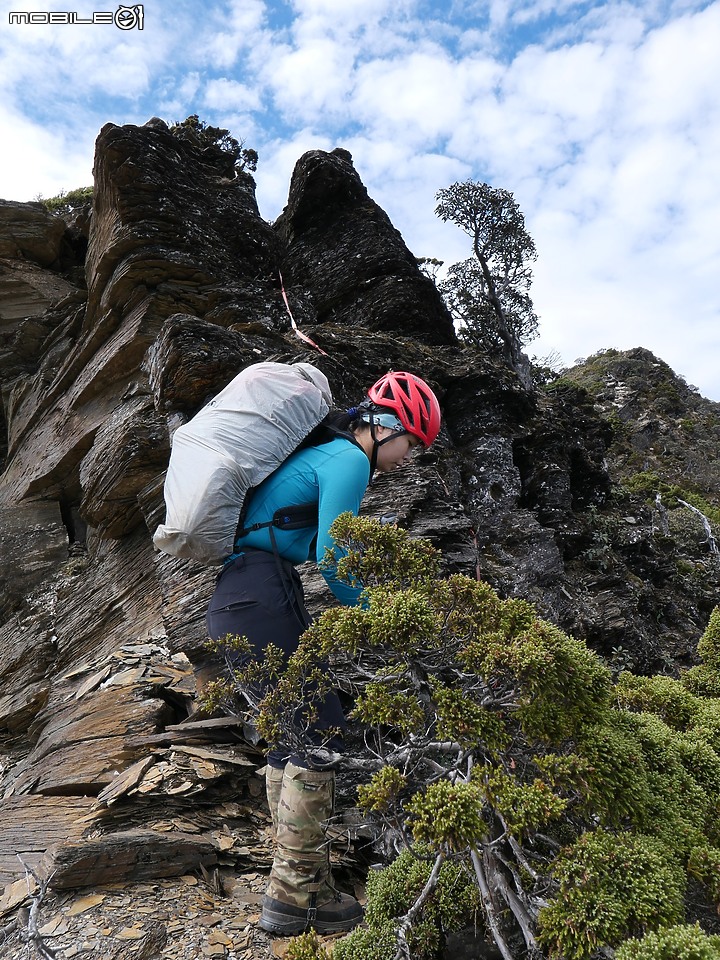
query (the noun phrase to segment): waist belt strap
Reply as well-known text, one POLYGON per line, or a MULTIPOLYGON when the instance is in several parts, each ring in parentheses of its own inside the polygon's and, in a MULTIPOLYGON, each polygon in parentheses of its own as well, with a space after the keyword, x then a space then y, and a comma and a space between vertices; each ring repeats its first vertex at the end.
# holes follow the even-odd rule
POLYGON ((302 529, 317 524, 318 518, 318 503, 306 503, 279 508, 275 512, 271 520, 263 522, 259 522, 240 529, 236 532, 236 541, 250 532, 266 528, 274 528, 286 530, 302 529))

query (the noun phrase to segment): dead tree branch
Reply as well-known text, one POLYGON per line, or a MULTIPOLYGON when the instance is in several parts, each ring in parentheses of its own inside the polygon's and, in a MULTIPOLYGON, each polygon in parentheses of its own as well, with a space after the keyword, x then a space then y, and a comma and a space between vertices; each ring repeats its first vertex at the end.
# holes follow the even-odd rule
POLYGON ((401 920, 397 933, 397 939, 399 944, 395 960, 412 960, 409 945, 407 941, 407 935, 415 919, 429 897, 437 886, 440 870, 445 858, 443 854, 439 854, 436 858, 428 880, 414 904, 401 920))
POLYGON ((33 943, 38 956, 45 960, 56 960, 56 954, 44 941, 38 929, 38 923, 40 908, 52 878, 52 874, 42 880, 33 868, 23 860, 18 853, 17 857, 25 870, 28 889, 31 901, 31 905, 27 917, 27 927, 19 930, 21 937, 27 945, 33 943), (32 894, 30 880, 31 876, 38 886, 36 892, 32 894))

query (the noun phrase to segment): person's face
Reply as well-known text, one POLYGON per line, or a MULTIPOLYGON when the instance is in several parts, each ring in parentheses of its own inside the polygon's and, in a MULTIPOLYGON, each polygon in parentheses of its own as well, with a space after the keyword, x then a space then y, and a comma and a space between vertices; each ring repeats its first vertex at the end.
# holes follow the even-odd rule
POLYGON ((413 449, 419 445, 418 438, 410 434, 398 434, 386 427, 376 427, 376 436, 377 440, 384 440, 388 437, 394 437, 378 447, 377 462, 376 467, 378 471, 385 473, 391 472, 399 468, 409 457, 413 449))

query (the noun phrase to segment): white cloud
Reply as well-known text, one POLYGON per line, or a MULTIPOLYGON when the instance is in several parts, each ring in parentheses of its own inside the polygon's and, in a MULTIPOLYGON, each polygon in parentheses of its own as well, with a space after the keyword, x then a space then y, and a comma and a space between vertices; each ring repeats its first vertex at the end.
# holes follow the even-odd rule
POLYGON ((17 90, 27 102, 36 102, 41 98, 56 99, 60 90, 64 96, 74 96, 79 91, 97 91, 129 98, 139 95, 147 89, 153 61, 158 55, 158 46, 142 33, 122 33, 110 24, 40 26, 37 34, 31 26, 6 27, 0 35, 0 48, 3 64, 0 83, 7 90, 17 90))
POLYGON ((514 111, 521 115, 548 113, 559 118, 565 126, 564 138, 579 139, 593 134, 615 104, 620 78, 631 68, 629 50, 621 44, 608 47, 595 43, 580 43, 550 51, 537 47, 528 48, 517 56, 507 73, 502 86, 502 103, 510 101, 514 111))
POLYGON ((204 103, 212 109, 254 110, 260 108, 260 98, 257 91, 246 85, 223 77, 219 79, 209 81, 206 86, 203 97, 204 103))
POLYGON ((214 9, 206 6, 206 19, 201 18, 199 26, 201 56, 208 65, 213 65, 220 69, 227 69, 235 63, 240 53, 253 49, 262 39, 265 33, 265 4, 260 0, 230 0, 230 2, 214 9))
POLYGON ((294 29, 299 33, 314 33, 318 31, 333 33, 339 32, 345 34, 377 23, 387 16, 393 19, 403 18, 411 12, 416 5, 415 0, 343 0, 342 4, 334 0, 292 0, 291 4, 298 17, 294 29))
POLYGON ((396 60, 371 62, 359 67, 352 99, 353 112, 365 126, 383 136, 393 135, 412 145, 432 145, 439 137, 447 137, 458 123, 465 103, 465 77, 448 55, 440 49, 426 48, 396 60))
POLYGON ((335 115, 340 111, 349 88, 353 61, 352 45, 344 46, 329 38, 313 38, 296 50, 285 46, 277 50, 273 58, 264 69, 265 81, 272 90, 277 107, 290 122, 302 125, 321 119, 326 112, 335 115))
POLYGON ((19 114, 0 105, 0 126, 3 130, 3 148, 0 152, 0 197, 28 202, 38 196, 49 197, 57 195, 61 191, 92 184, 93 143, 98 133, 97 128, 83 130, 70 127, 52 131, 31 122, 19 114))
POLYGON ((716 115, 720 104, 720 64, 717 54, 717 45, 720 34, 720 4, 715 4, 700 13, 686 16, 653 31, 639 49, 635 69, 626 78, 626 93, 629 103, 628 116, 636 128, 659 124, 670 125, 679 130, 687 129, 692 123, 707 123, 709 109, 716 115))
POLYGON ((198 71, 189 72, 179 83, 169 84, 158 90, 156 114, 172 123, 181 120, 195 112, 189 108, 194 102, 201 85, 201 78, 198 71))

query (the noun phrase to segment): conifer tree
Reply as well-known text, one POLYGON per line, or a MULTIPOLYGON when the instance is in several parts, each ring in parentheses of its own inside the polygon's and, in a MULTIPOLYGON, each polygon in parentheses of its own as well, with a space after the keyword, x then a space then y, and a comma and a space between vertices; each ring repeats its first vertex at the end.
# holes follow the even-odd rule
POLYGON ((471 238, 473 257, 450 267, 439 287, 453 316, 458 321, 460 337, 476 345, 499 350, 510 365, 520 373, 527 366, 521 346, 535 336, 538 322, 529 293, 532 276, 531 266, 537 257, 535 244, 526 229, 523 215, 511 192, 466 179, 438 192, 436 214, 444 221, 452 221, 471 238))

